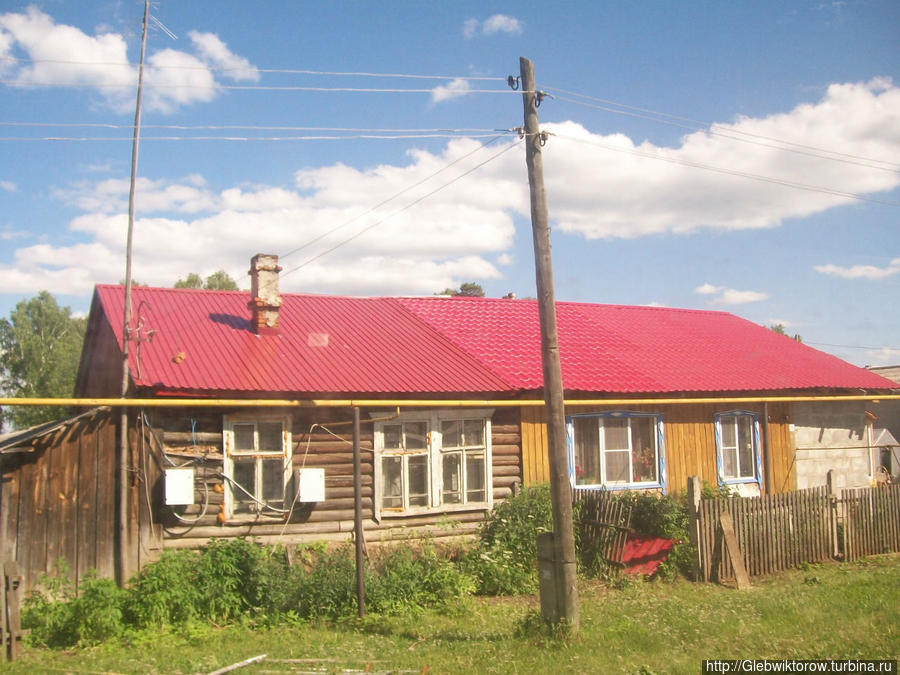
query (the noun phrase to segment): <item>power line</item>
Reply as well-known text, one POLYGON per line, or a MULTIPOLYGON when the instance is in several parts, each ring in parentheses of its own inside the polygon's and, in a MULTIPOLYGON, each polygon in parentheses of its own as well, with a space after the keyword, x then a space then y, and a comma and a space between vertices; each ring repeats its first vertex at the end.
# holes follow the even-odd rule
POLYGON ((523 141, 517 140, 458 176, 413 201, 381 219, 367 226, 346 239, 318 254, 309 258, 300 264, 283 273, 282 277, 294 272, 306 266, 352 241, 391 218, 402 213, 448 187, 504 154, 517 146, 523 141))
MULTIPOLYGON (((239 142, 262 141, 271 142, 309 141, 355 140, 405 140, 438 139, 479 139, 492 137, 496 132, 483 134, 453 134, 445 133, 423 134, 384 135, 373 134, 333 135, 287 136, 142 136, 142 141, 216 141, 239 142)), ((131 141, 126 137, 64 137, 44 136, 42 137, 0 137, 0 142, 114 142, 131 141)))
MULTIPOLYGON (((240 91, 270 91, 326 93, 382 93, 405 94, 433 94, 436 88, 377 88, 355 87, 321 87, 290 85, 225 85, 220 83, 200 85, 184 84, 151 84, 144 84, 145 88, 160 90, 183 89, 221 90, 240 91)), ((0 84, 25 88, 50 87, 100 89, 132 89, 134 83, 81 83, 59 82, 19 82, 15 80, 0 79, 0 84)), ((514 91, 505 89, 464 89, 452 92, 456 96, 479 94, 522 95, 522 91, 514 91)))
MULTIPOLYGON (((225 68, 210 66, 165 65, 153 67, 157 70, 196 70, 218 72, 245 72, 251 70, 255 72, 273 74, 294 74, 316 76, 356 77, 400 79, 490 81, 506 82, 508 78, 493 76, 464 76, 397 73, 382 73, 359 71, 323 71, 308 69, 269 69, 252 66, 225 68)), ((132 67, 131 63, 111 62, 96 62, 48 59, 26 59, 11 57, 0 57, 0 60, 23 63, 50 63, 72 65, 125 67, 132 67)))
MULTIPOLYGON (((142 129, 209 130, 277 130, 305 131, 358 132, 389 133, 423 133, 428 132, 469 133, 509 131, 505 129, 489 128, 462 128, 458 129, 441 127, 437 128, 373 128, 351 127, 317 127, 295 126, 249 125, 185 125, 171 124, 167 125, 159 124, 152 125, 142 124, 142 129)), ((126 125, 110 123, 74 123, 34 122, 6 122, 0 121, 0 126, 86 128, 131 129, 133 125, 126 125)))
POLYGON ((884 350, 900 352, 900 348, 883 346, 879 347, 853 345, 847 345, 816 342, 810 342, 804 341, 804 344, 813 345, 824 346, 836 348, 856 349, 874 351, 879 351, 884 350))
POLYGON ((716 125, 654 111, 612 102, 606 102, 610 105, 620 106, 625 109, 620 109, 592 104, 556 95, 553 99, 604 111, 647 120, 692 131, 702 131, 710 135, 783 151, 895 173, 900 173, 900 164, 884 160, 838 152, 818 147, 801 144, 776 138, 733 129, 726 131, 716 130, 716 125), (685 120, 695 124, 690 125, 670 120, 685 120))
POLYGON ((556 137, 578 143, 594 146, 613 151, 705 170, 784 186, 814 192, 890 206, 900 207, 900 202, 869 197, 865 195, 797 182, 718 166, 660 155, 631 148, 625 148, 557 133, 551 133, 556 137))

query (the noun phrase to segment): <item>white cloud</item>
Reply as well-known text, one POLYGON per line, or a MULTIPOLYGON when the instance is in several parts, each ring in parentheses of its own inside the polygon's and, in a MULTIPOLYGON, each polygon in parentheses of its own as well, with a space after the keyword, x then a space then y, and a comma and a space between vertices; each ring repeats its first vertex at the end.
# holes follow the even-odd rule
POLYGON ((833 264, 818 265, 814 267, 815 271, 831 276, 847 279, 857 279, 861 278, 871 280, 877 280, 889 277, 900 273, 900 258, 895 258, 889 262, 888 266, 881 268, 870 265, 857 265, 846 267, 833 264))
POLYGON ((706 283, 695 288, 694 292, 699 295, 716 296, 709 299, 709 304, 714 305, 736 305, 762 301, 768 299, 768 294, 762 292, 747 290, 738 290, 706 283))
POLYGON ((222 69, 225 76, 238 81, 258 81, 260 77, 258 69, 245 58, 233 54, 219 37, 212 33, 203 33, 196 31, 190 31, 188 35, 201 57, 217 69, 222 69))
MULTIPOLYGON (((501 278, 500 267, 512 249, 514 232, 513 213, 527 207, 527 184, 522 178, 521 158, 511 153, 456 182, 451 182, 503 147, 494 145, 486 149, 473 140, 454 140, 439 155, 420 150, 409 152, 409 162, 401 166, 382 165, 365 171, 339 164, 296 172, 294 189, 264 185, 235 185, 214 191, 201 176, 191 175, 176 181, 140 179, 137 188, 138 215, 134 232, 134 276, 143 283, 168 286, 191 271, 205 276, 222 267, 243 285, 250 255, 262 251, 282 254, 301 248, 283 259, 283 290, 359 294, 427 294, 468 281, 501 278), (373 206, 421 181, 416 188, 372 211, 373 206), (447 187, 412 207, 415 201, 447 183, 447 187), (303 263, 336 246, 335 250, 309 264, 303 263), (458 160, 457 164, 429 179, 435 172, 458 160), (502 161, 513 155, 510 165, 502 161)), ((56 194, 85 213, 70 221, 66 238, 82 240, 76 245, 43 244, 17 250, 13 264, 0 267, 0 281, 11 293, 41 287, 60 294, 88 293, 93 283, 116 282, 123 277, 128 182, 122 179, 80 183, 56 194)))
MULTIPOLYGON (((52 17, 32 6, 23 12, 0 14, 0 54, 14 54, 18 49, 31 63, 21 64, 5 62, 5 75, 15 87, 42 87, 63 86, 82 87, 100 94, 108 106, 120 112, 126 112, 133 108, 134 87, 137 79, 137 67, 128 62, 126 40, 122 35, 106 32, 91 36, 73 26, 55 23, 52 17)), ((255 80, 259 78, 258 70, 244 58, 234 55, 215 34, 191 32, 191 38, 198 55, 171 49, 157 51, 148 57, 145 72, 145 102, 148 110, 170 113, 180 106, 213 100, 219 93, 217 80, 210 68, 225 69, 222 74, 232 79, 255 80)))
POLYGON ((463 96, 469 92, 471 88, 469 84, 468 80, 458 78, 445 85, 439 85, 432 90, 431 98, 433 103, 438 103, 444 101, 449 100, 463 96))
POLYGON ((470 39, 474 37, 477 33, 480 27, 480 23, 477 19, 471 18, 464 21, 462 32, 465 39, 470 39))
POLYGON ((512 34, 521 34, 522 30, 522 23, 517 19, 508 15, 496 14, 487 19, 484 23, 482 28, 484 33, 488 35, 500 32, 512 34))
MULTIPOLYGON (((242 283, 250 255, 262 251, 282 254, 299 249, 284 259, 284 290, 338 293, 429 293, 467 281, 497 278, 513 254, 514 218, 528 218, 529 200, 522 145, 513 141, 484 147, 472 139, 454 139, 439 152, 411 149, 405 162, 360 169, 339 163, 295 172, 293 185, 255 184, 210 185, 200 174, 174 179, 139 179, 135 236, 135 277, 145 283, 166 285, 192 271, 206 275, 222 267, 242 283), (403 195, 374 209, 389 196, 406 190, 403 195), (493 157, 471 176, 462 174, 493 157)), ((624 135, 600 136, 572 122, 545 125, 555 133, 544 149, 545 176, 555 230, 582 237, 637 237, 660 232, 681 233, 704 227, 731 230, 777 226, 783 219, 821 211, 846 202, 842 199, 694 169, 597 148, 597 144, 734 167, 768 175, 802 176, 804 182, 840 185, 844 189, 869 193, 895 186, 900 180, 895 173, 775 151, 700 133, 688 135, 676 149, 636 143, 624 135)), ((121 280, 128 190, 127 180, 83 181, 56 192, 57 197, 82 211, 61 240, 99 248, 101 252, 53 243, 27 250, 42 262, 36 265, 15 259, 0 269, 0 286, 14 292, 24 283, 66 294, 83 279, 85 284, 121 280), (57 273, 63 263, 68 274, 57 273)), ((879 157, 900 156, 900 129, 892 111, 900 109, 900 89, 882 82, 830 87, 823 101, 763 120, 743 119, 732 125, 810 145, 827 138, 832 150, 879 157)), ((759 302, 769 297, 763 292, 705 283, 694 290, 713 306, 759 302)), ((893 272, 896 260, 881 273, 893 272)))
POLYGON ((502 14, 496 14, 481 22, 478 19, 470 18, 463 22, 462 32, 465 39, 471 39, 477 35, 480 30, 483 35, 492 35, 498 33, 512 34, 517 35, 523 33, 523 27, 521 21, 514 17, 502 14))
POLYGON ((15 182, 4 180, 0 180, 0 190, 8 192, 15 192, 19 189, 15 182))
POLYGON ((900 89, 884 79, 866 83, 831 85, 820 102, 798 106, 789 112, 762 118, 743 118, 732 124, 714 125, 716 134, 735 135, 735 131, 754 135, 747 144, 701 130, 683 137, 678 148, 661 147, 648 142, 637 143, 623 134, 596 135, 577 123, 545 124, 543 128, 558 135, 550 138, 543 152, 547 192, 552 195, 553 216, 562 230, 591 238, 614 237, 628 238, 663 232, 686 233, 702 228, 729 230, 776 227, 786 219, 802 217, 854 202, 851 198, 801 189, 685 166, 683 162, 719 167, 733 171, 867 195, 896 188, 900 183, 900 174, 868 166, 773 149, 758 137, 776 138, 806 146, 826 146, 830 151, 887 160, 900 155, 900 89))

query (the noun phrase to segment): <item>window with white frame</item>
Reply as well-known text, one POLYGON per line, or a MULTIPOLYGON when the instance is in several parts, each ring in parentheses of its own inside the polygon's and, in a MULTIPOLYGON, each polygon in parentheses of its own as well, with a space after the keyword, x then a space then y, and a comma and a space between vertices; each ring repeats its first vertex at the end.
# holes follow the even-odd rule
POLYGON ((717 451, 717 461, 719 478, 721 483, 758 482, 760 474, 759 440, 758 417, 754 413, 735 411, 715 415, 717 451))
POLYGON ((381 515, 396 515, 434 510, 451 510, 471 508, 490 508, 492 501, 490 474, 491 470, 490 411, 483 410, 457 411, 428 411, 405 413, 393 420, 377 423, 375 427, 375 482, 376 511, 381 515))
POLYGON ((289 418, 281 417, 248 418, 238 417, 225 419, 224 442, 224 472, 226 479, 225 500, 227 517, 237 513, 280 513, 285 507, 285 495, 291 474, 291 434, 289 418))
POLYGON ((622 488, 631 487, 664 487, 664 452, 662 419, 660 415, 640 413, 602 413, 596 414, 575 415, 567 419, 567 436, 569 456, 570 478, 574 486, 622 488))

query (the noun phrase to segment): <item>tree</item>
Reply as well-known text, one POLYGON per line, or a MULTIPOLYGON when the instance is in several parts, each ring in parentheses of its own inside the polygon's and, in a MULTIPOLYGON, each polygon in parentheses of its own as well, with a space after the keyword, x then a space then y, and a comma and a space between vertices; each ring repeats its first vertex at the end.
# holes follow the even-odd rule
POLYGON ((467 297, 484 297, 485 293, 481 285, 473 282, 468 282, 460 285, 459 289, 455 289, 447 288, 436 295, 462 296, 467 297))
MULTIPOLYGON (((86 328, 86 319, 72 317, 70 307, 60 307, 50 292, 42 291, 36 297, 18 303, 8 319, 0 319, 0 386, 5 396, 32 398, 72 397, 86 328)), ((3 422, 17 428, 24 428, 59 418, 63 412, 59 406, 10 406, 2 412, 3 422)))
POLYGON ((198 273, 189 273, 185 279, 178 279, 173 286, 176 288, 181 288, 211 290, 239 290, 238 283, 223 270, 219 270, 207 276, 205 283, 198 273))
POLYGON ((798 342, 803 342, 802 337, 798 334, 794 334, 793 336, 789 336, 786 332, 783 324, 774 324, 768 327, 774 332, 778 334, 783 335, 790 337, 798 342))

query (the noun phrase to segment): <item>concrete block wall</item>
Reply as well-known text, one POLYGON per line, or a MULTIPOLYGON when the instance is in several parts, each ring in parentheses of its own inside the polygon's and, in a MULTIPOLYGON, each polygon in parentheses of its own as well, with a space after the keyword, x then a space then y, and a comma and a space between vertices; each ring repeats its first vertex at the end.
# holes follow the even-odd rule
POLYGON ((794 404, 791 416, 794 430, 796 488, 801 489, 825 484, 828 470, 833 470, 835 488, 852 487, 869 487, 872 479, 871 451, 869 445, 867 407, 872 405, 865 402, 810 402, 794 404))

